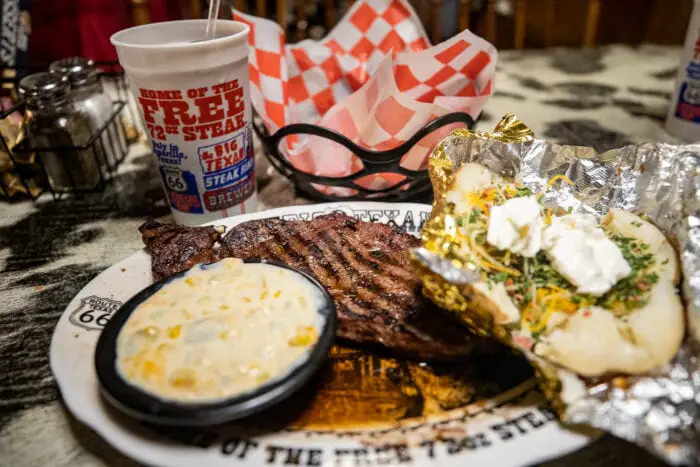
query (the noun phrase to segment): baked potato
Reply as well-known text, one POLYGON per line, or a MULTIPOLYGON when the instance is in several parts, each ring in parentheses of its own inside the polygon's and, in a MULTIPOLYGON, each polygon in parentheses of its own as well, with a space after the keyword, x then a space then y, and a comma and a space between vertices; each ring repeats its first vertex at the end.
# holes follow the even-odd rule
POLYGON ((464 312, 466 321, 483 323, 486 316, 490 326, 504 330, 512 345, 562 370, 586 378, 614 375, 645 374, 666 363, 677 353, 684 335, 684 309, 677 290, 680 277, 679 263, 675 250, 663 233, 654 225, 630 212, 613 208, 599 223, 593 216, 555 211, 540 204, 540 196, 478 164, 466 164, 455 175, 444 199, 451 207, 462 242, 458 245, 459 255, 480 270, 481 281, 459 286, 470 307, 464 312))

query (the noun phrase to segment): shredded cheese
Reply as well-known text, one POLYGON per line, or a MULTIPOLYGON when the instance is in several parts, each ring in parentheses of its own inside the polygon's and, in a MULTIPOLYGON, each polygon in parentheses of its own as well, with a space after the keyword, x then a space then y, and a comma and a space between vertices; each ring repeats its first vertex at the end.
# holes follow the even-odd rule
MULTIPOLYGON (((469 204, 479 209, 488 215, 489 212, 489 206, 495 202, 498 194, 498 187, 491 187, 483 190, 470 193, 467 195, 469 204)), ((512 188, 506 187, 506 192, 512 196, 517 193, 512 188)))
POLYGON ((471 192, 466 195, 468 203, 472 206, 477 208, 487 214, 491 205, 498 201, 499 193, 501 197, 507 200, 516 197, 518 193, 517 191, 518 185, 511 185, 499 186, 497 187, 491 187, 478 191, 471 192))
POLYGON ((507 273, 512 275, 519 276, 520 272, 514 269, 507 267, 494 258, 481 246, 476 242, 475 237, 484 232, 476 230, 468 237, 467 237, 469 245, 472 251, 482 258, 478 258, 479 265, 486 269, 507 273))
POLYGON ((491 188, 484 189, 481 196, 485 201, 490 202, 494 201, 497 191, 496 187, 489 187, 491 188))
POLYGON ((562 293, 566 293, 568 292, 564 289, 560 287, 553 284, 549 284, 551 285, 547 286, 555 291, 562 293))
MULTIPOLYGON (((533 283, 530 293, 532 298, 525 308, 522 313, 522 326, 535 334, 545 330, 550 319, 554 312, 573 313, 585 303, 574 303, 572 293, 558 286, 548 285, 539 289, 533 283)), ((488 277, 487 273, 500 272, 513 276, 530 275, 531 266, 529 261, 524 261, 524 269, 522 273, 514 268, 509 267, 512 260, 511 252, 506 251, 501 262, 492 256, 484 245, 478 244, 477 237, 485 232, 482 227, 474 225, 469 227, 470 232, 466 237, 468 246, 474 257, 474 263, 482 269, 482 281, 488 277)), ((490 215, 489 208, 499 195, 499 188, 491 187, 467 194, 469 204, 474 208, 490 215)), ((500 186, 500 194, 507 199, 517 196, 517 187, 513 185, 500 186)), ((564 175, 558 175, 549 180, 547 187, 550 187, 560 180, 572 185, 572 181, 564 175)), ((548 225, 552 222, 553 213, 551 209, 546 209, 544 222, 548 225)), ((528 233, 522 231, 520 235, 528 233)), ((542 196, 543 192, 536 195, 542 196)))
POLYGON ((536 289, 536 293, 533 293, 533 301, 526 308, 522 316, 522 320, 521 324, 533 333, 538 333, 546 329, 547 324, 553 313, 557 311, 569 314, 575 313, 578 309, 590 305, 586 302, 576 303, 573 301, 571 292, 565 290, 557 286, 549 284, 545 287, 536 289), (536 310, 539 309, 539 305, 543 305, 544 313, 536 319, 534 315, 536 310))
POLYGON ((468 200, 471 205, 479 209, 485 213, 489 212, 488 206, 482 198, 480 193, 469 193, 468 196, 468 200))
POLYGON ((552 187, 557 181, 561 180, 572 186, 575 186, 574 182, 564 175, 559 174, 553 177, 549 180, 546 186, 547 189, 552 187))

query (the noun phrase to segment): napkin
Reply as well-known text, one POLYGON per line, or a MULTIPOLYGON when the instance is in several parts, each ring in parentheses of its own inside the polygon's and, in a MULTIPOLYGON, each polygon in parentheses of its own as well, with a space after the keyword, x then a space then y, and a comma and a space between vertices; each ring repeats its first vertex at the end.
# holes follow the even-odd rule
MULTIPOLYGON (((288 45, 282 28, 275 22, 234 11, 233 18, 249 25, 249 62, 251 102, 270 133, 291 123, 312 123, 337 131, 363 147, 373 150, 388 150, 402 144, 429 122, 450 112, 463 111, 476 118, 492 90, 497 54, 494 46, 467 30, 435 46, 431 46, 420 20, 410 5, 405 0, 360 0, 355 3, 337 25, 320 41, 307 40, 288 45)), ((343 146, 321 137, 306 135, 291 135, 284 139, 279 148, 298 170, 322 176, 343 177, 362 170, 362 161, 343 146)), ((403 156, 401 166, 411 170, 425 169, 431 149, 458 124, 442 128, 425 137, 403 156)), ((400 183, 405 177, 398 174, 370 174, 356 181, 360 186, 375 190, 382 190, 400 183)), ((317 185, 322 192, 351 196, 355 190, 317 185)))

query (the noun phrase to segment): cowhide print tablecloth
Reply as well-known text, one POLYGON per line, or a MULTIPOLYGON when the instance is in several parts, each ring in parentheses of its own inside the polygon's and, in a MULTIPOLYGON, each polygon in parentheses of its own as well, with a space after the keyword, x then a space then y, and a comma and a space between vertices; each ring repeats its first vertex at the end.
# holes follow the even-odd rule
MULTIPOLYGON (((49 368, 48 350, 53 327, 70 299, 94 276, 113 263, 142 247, 137 227, 148 217, 168 216, 159 181, 146 146, 135 148, 113 184, 104 193, 57 202, 45 197, 35 202, 0 203, 0 466, 52 466, 135 465, 70 416, 62 405, 49 368)), ((603 150, 642 140, 675 141, 662 130, 679 56, 679 49, 647 46, 636 48, 616 46, 586 51, 576 50, 517 51, 501 53, 495 94, 488 103, 478 127, 490 130, 502 115, 512 110, 540 136, 562 143, 586 145, 603 150)), ((546 464, 553 466, 660 465, 658 461, 637 448, 608 436, 573 454, 546 464)), ((259 189, 262 208, 311 202, 297 196, 289 182, 274 173, 262 156, 258 158, 259 189)))

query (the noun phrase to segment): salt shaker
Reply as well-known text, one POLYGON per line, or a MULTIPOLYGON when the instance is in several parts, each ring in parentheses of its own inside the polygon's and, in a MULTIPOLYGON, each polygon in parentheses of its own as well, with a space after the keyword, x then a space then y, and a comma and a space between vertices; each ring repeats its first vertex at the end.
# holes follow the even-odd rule
MULTIPOLYGON (((97 70, 93 61, 82 57, 72 57, 53 62, 49 68, 50 72, 67 77, 71 85, 72 91, 72 98, 77 106, 88 114, 94 131, 101 129, 109 120, 114 109, 112 102, 108 96, 104 93, 99 79, 97 70)), ((125 137, 116 124, 106 127, 100 137, 102 144, 96 143, 95 148, 98 152, 104 173, 108 174, 115 168, 121 155, 126 147, 125 137)))
POLYGON ((101 181, 100 169, 94 153, 89 149, 73 149, 77 146, 85 145, 92 135, 90 118, 84 110, 80 110, 70 99, 70 85, 67 78, 45 72, 30 75, 22 79, 19 84, 20 92, 25 99, 29 120, 27 124, 25 137, 30 141, 30 146, 34 148, 53 148, 46 151, 37 151, 40 156, 52 189, 57 192, 70 192, 76 190, 89 190, 95 188, 101 181))

